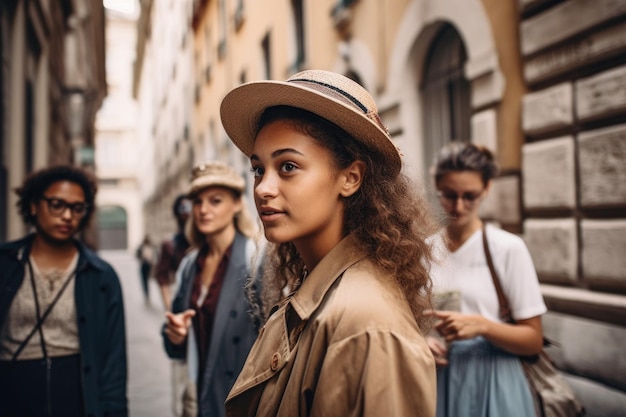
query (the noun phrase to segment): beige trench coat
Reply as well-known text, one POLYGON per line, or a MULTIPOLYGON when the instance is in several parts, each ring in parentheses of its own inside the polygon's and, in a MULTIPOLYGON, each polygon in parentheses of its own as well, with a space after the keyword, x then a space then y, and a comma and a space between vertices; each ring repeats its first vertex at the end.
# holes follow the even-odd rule
POLYGON ((262 329, 226 402, 227 416, 317 417, 352 416, 390 417, 395 416, 430 417, 435 416, 436 388, 434 360, 402 294, 396 286, 385 281, 389 279, 356 248, 353 237, 349 236, 333 249, 306 278, 299 290, 275 311, 262 329))

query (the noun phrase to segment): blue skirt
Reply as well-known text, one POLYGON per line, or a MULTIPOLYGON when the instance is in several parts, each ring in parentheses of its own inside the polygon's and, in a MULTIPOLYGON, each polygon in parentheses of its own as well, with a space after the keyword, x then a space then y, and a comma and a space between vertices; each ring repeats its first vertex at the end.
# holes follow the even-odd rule
POLYGON ((518 356, 506 352, 496 347, 482 337, 454 342, 450 345, 448 355, 449 366, 437 369, 437 417, 534 417, 535 413, 531 393, 520 363, 518 356))

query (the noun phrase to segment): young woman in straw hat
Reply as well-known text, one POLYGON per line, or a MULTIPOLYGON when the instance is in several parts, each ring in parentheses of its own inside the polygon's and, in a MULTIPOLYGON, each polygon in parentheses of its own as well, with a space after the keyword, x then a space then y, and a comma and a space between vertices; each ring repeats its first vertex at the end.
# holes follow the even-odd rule
POLYGON ((246 282, 251 273, 251 258, 255 251, 251 239, 254 229, 242 198, 245 183, 244 178, 227 165, 217 161, 213 161, 194 166, 188 195, 192 203, 192 216, 186 225, 186 235, 193 249, 181 262, 177 271, 178 290, 172 304, 172 312, 166 312, 167 321, 163 332, 166 351, 171 358, 186 359, 189 370, 190 384, 183 400, 185 416, 225 416, 223 403, 238 374, 257 335, 257 330, 249 313, 251 308, 246 296, 246 282))
POLYGON ((347 78, 331 72, 313 70, 296 74, 286 81, 253 82, 234 89, 225 97, 221 107, 222 123, 234 143, 250 157, 256 205, 269 245, 263 280, 265 310, 269 315, 226 402, 228 416, 433 416, 435 411, 435 363, 422 334, 422 311, 429 305, 430 285, 427 268, 430 252, 425 240, 432 230, 424 201, 413 192, 416 188, 401 172, 401 157, 381 122, 372 97, 362 87, 347 78))
POLYGON ((435 159, 433 174, 441 206, 448 218, 446 226, 433 237, 435 252, 444 260, 433 269, 431 275, 436 293, 456 293, 456 307, 430 312, 438 321, 435 328, 441 337, 429 337, 428 341, 438 365, 438 394, 437 417, 494 417, 499 416, 522 417, 535 415, 533 400, 519 360, 519 355, 534 355, 542 350, 542 333, 541 316, 546 310, 531 257, 522 239, 510 233, 492 226, 485 226, 479 216, 480 206, 489 191, 492 179, 498 171, 491 150, 470 143, 454 142, 441 149, 435 159), (487 262, 483 239, 487 238, 489 251, 516 324, 505 323, 500 314, 498 297, 487 262))

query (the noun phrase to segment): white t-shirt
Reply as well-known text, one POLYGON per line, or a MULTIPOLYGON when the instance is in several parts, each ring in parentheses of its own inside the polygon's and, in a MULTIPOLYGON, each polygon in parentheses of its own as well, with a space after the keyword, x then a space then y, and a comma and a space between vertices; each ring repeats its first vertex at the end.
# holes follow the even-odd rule
MULTIPOLYGON (((451 254, 447 249, 441 232, 432 237, 438 263, 430 267, 434 294, 460 291, 460 311, 469 314, 479 314, 493 321, 502 322, 499 313, 499 305, 497 295, 485 256, 482 239, 482 230, 478 229, 461 247, 451 254)), ((523 320, 544 314, 547 310, 541 292, 538 280, 531 257, 521 237, 487 224, 487 237, 491 254, 503 291, 509 302, 514 319, 523 320)))

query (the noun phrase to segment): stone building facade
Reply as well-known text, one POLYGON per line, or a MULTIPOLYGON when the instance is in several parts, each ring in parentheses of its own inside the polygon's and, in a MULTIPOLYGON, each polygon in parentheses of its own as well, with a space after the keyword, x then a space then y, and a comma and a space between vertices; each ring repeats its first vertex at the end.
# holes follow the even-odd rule
POLYGON ((523 96, 522 125, 525 139, 522 148, 524 235, 543 283, 544 297, 552 313, 543 320, 545 328, 566 347, 553 352, 559 366, 573 374, 572 383, 583 394, 592 415, 620 415, 626 410, 626 356, 623 352, 626 345, 626 259, 626 82, 626 1, 586 0, 553 1, 519 0, 520 50, 527 93, 523 96))
MULTIPOLYGON (((101 0, 60 0, 56 1, 32 0, 2 0, 0 7, 0 241, 22 237, 26 230, 15 209, 16 197, 12 190, 20 184, 29 172, 52 164, 69 163, 93 167, 94 116, 106 94, 103 7, 101 0)), ((95 229, 89 227, 85 236, 86 242, 95 245, 95 229)))
POLYGON ((334 70, 357 80, 375 96, 383 120, 404 155, 405 172, 421 181, 425 194, 434 195, 427 171, 437 148, 452 140, 471 140, 494 149, 501 168, 481 215, 520 235, 526 240, 535 262, 550 311, 544 318, 545 333, 562 344, 553 356, 589 409, 589 416, 620 416, 626 408, 626 363, 623 352, 626 341, 625 251, 624 124, 626 117, 624 73, 626 32, 623 0, 263 0, 193 0, 190 24, 193 40, 193 120, 190 143, 193 160, 219 158, 247 173, 249 163, 230 143, 220 124, 219 105, 226 92, 243 82, 261 79, 285 79, 300 69, 315 68, 334 70))

